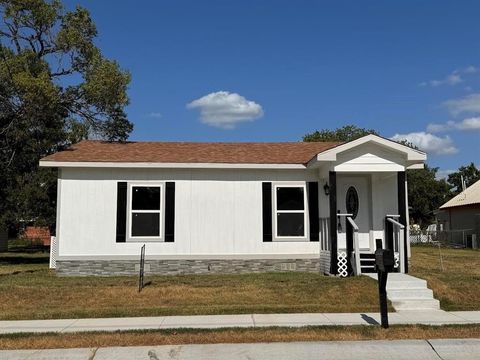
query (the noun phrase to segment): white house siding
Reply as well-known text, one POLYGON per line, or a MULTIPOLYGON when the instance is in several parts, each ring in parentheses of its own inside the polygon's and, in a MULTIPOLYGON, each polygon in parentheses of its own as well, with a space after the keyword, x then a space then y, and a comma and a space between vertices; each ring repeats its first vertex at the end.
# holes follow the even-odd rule
MULTIPOLYGON (((300 241, 280 242, 263 242, 262 229, 262 181, 318 181, 318 172, 314 170, 284 170, 162 169, 62 168, 59 181, 60 187, 59 215, 57 233, 59 237, 58 257, 65 260, 78 258, 129 259, 137 258, 143 242, 116 243, 116 225, 117 181, 176 181, 175 202, 175 241, 171 243, 157 242, 146 242, 146 255, 151 258, 175 258, 179 259, 196 258, 265 258, 270 256, 287 258, 310 257, 319 257, 319 242, 300 241)), ((319 183, 319 192, 323 194, 322 183, 319 183)), ((328 197, 324 196, 319 197, 328 203, 328 197)))
POLYGON ((386 215, 398 215, 397 173, 377 173, 371 175, 372 181, 372 221, 373 225, 372 230, 372 248, 373 248, 375 239, 384 239, 384 223, 386 215))

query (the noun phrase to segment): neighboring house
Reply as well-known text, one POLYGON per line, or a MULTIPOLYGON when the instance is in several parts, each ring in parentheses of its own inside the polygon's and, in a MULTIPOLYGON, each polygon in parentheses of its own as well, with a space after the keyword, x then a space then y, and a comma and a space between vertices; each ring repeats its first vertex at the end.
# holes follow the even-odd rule
POLYGON ((142 142, 112 143, 100 141, 83 141, 66 150, 42 158, 39 166, 59 168, 56 241, 53 250, 58 274, 83 275, 133 274, 137 272, 141 246, 146 243, 146 272, 164 274, 195 273, 225 273, 271 271, 313 271, 345 276, 373 270, 372 258, 376 239, 382 239, 384 246, 395 249, 399 271, 408 271, 409 246, 403 226, 408 224, 408 207, 405 169, 423 168, 425 153, 374 135, 369 135, 347 143, 308 142, 288 143, 220 143, 142 142))
MULTIPOLYGON (((452 233, 458 232, 457 238, 470 247, 472 244, 466 242, 471 240, 471 235, 476 235, 477 243, 480 238, 480 180, 479 180, 447 202, 440 207, 436 215, 437 222, 444 230, 452 232, 452 233)), ((455 237, 454 233, 451 235, 455 237)))

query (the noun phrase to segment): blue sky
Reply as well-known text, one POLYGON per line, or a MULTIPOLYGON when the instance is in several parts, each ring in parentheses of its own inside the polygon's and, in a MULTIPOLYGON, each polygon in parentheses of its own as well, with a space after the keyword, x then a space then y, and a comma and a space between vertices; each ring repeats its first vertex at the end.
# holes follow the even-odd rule
POLYGON ((90 10, 99 31, 98 44, 107 56, 114 59, 131 72, 129 118, 136 125, 131 140, 246 141, 298 141, 306 133, 325 128, 334 128, 349 124, 375 129, 385 136, 406 135, 429 153, 429 164, 447 172, 469 162, 480 163, 480 28, 478 24, 480 1, 249 1, 182 1, 123 1, 67 0, 67 8, 79 3, 90 10))

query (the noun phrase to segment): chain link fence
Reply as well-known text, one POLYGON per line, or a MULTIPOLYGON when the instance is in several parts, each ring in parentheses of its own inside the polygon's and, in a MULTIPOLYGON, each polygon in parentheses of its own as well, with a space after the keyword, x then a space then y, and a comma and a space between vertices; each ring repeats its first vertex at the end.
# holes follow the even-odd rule
POLYGON ((425 230, 410 230, 410 235, 409 239, 411 244, 435 244, 448 247, 457 248, 472 248, 476 249, 479 248, 479 236, 474 231, 474 229, 463 229, 461 230, 437 230, 433 231, 425 230))

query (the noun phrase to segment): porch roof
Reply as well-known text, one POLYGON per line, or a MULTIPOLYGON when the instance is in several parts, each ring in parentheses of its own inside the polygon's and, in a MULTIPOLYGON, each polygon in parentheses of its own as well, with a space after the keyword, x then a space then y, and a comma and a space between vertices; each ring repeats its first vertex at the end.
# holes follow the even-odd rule
POLYGON ((364 172, 403 171, 406 169, 418 169, 423 167, 427 157, 426 153, 417 149, 407 146, 386 138, 371 134, 326 150, 316 155, 309 163, 309 167, 318 167, 326 163, 332 164, 331 170, 343 172, 364 172))

